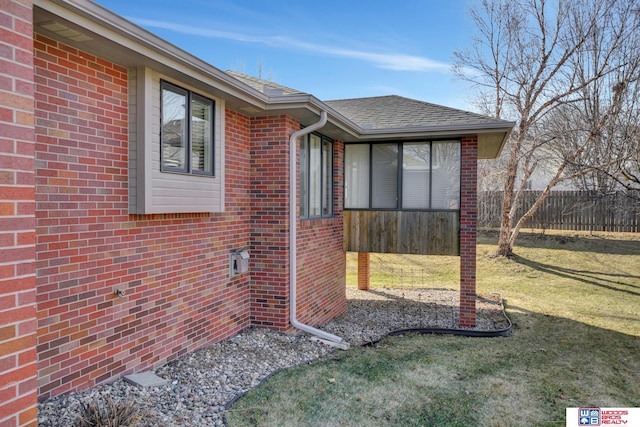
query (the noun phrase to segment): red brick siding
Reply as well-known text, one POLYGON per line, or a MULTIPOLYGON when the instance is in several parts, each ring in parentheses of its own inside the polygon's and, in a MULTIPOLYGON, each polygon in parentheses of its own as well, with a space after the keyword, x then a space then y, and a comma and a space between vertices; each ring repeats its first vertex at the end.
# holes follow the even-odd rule
POLYGON ((248 118, 230 111, 226 111, 226 213, 216 214, 128 215, 127 69, 36 34, 35 51, 36 79, 36 168, 38 342, 40 399, 111 380, 115 377, 160 365, 178 356, 230 336, 249 325, 249 282, 247 274, 229 280, 229 252, 249 245, 248 142, 248 118), (128 291, 123 299, 113 295, 116 288, 128 291))
POLYGON ((0 9, 0 107, 0 426, 36 426, 37 364, 35 348, 36 342, 35 281, 35 208, 34 175, 34 118, 32 41, 32 1, 13 1, 3 0, 0 9))
POLYGON ((463 137, 461 141, 462 148, 461 172, 460 251, 460 326, 465 327, 475 326, 476 318, 476 241, 477 219, 477 136, 463 137))
MULTIPOLYGON (((251 125, 251 195, 251 232, 252 324, 280 330, 289 330, 289 324, 289 136, 300 128, 300 124, 289 116, 253 118, 251 125)), ((297 258, 297 314, 301 321, 315 325, 325 322, 346 311, 345 285, 346 265, 342 234, 343 144, 336 141, 334 152, 334 206, 335 218, 298 221, 297 258)), ((299 188, 297 197, 296 212, 299 205, 299 188)))
POLYGON ((289 221, 288 217, 289 207, 289 135, 299 129, 299 123, 288 116, 251 118, 251 139, 250 161, 251 167, 250 182, 251 204, 251 279, 252 283, 251 306, 251 321, 253 325, 285 330, 289 327, 289 221))
POLYGON ((370 252, 358 252, 357 265, 357 285, 359 290, 370 290, 370 252))
MULTIPOLYGON (((345 313, 346 309, 346 255, 343 248, 343 174, 344 144, 335 140, 334 145, 334 218, 302 220, 298 222, 297 287, 297 317, 301 322, 311 325, 319 325, 345 313)), ((298 204, 300 192, 298 187, 298 204)))

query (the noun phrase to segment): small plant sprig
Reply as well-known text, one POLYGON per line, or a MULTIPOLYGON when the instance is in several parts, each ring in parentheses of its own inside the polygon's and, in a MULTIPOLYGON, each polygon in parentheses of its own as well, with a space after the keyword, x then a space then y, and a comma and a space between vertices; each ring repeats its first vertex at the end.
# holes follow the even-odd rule
POLYGON ((135 402, 131 400, 125 401, 116 401, 109 396, 105 397, 94 398, 90 403, 81 402, 80 413, 76 422, 76 427, 135 427, 142 418, 142 412, 135 406, 135 402))

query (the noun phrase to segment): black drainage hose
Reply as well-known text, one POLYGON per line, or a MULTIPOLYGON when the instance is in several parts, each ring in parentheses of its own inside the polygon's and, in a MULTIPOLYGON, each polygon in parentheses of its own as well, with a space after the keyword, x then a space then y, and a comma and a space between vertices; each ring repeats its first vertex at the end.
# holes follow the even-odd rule
MULTIPOLYGON (((448 335, 485 338, 498 337, 505 337, 510 335, 513 326, 508 318, 507 319, 509 326, 503 329, 497 330, 476 330, 466 329, 444 328, 413 328, 401 329, 392 331, 384 336, 398 336, 410 334, 425 334, 448 335)), ((364 346, 373 346, 385 337, 383 337, 377 340, 368 342, 362 345, 364 346)))
MULTIPOLYGON (((504 304, 503 304, 502 314, 507 322, 508 326, 502 329, 496 330, 477 330, 449 328, 411 328, 395 330, 388 333, 378 340, 366 342, 361 345, 363 347, 373 346, 386 336, 397 336, 409 334, 433 334, 450 335, 470 337, 482 337, 486 338, 493 337, 504 337, 509 336, 512 330, 512 323, 504 309, 504 304)), ((224 425, 227 426, 227 421, 226 414, 237 400, 248 392, 244 392, 235 396, 228 402, 224 405, 223 420, 224 425)), ((274 375, 287 369, 294 368, 290 367, 279 369, 269 374, 258 383, 254 388, 260 385, 274 375)), ((309 363, 309 361, 301 363, 299 366, 303 364, 309 363)), ((502 297, 499 293, 500 301, 502 301, 502 297)))
MULTIPOLYGON (((512 330, 512 323, 504 309, 504 302, 503 305, 502 314, 508 323, 506 328, 495 330, 477 330, 469 329, 447 328, 412 328, 400 329, 389 332, 383 337, 377 340, 364 343, 363 346, 372 346, 378 343, 383 338, 387 336, 398 336, 410 334, 430 334, 449 335, 469 337, 489 338, 496 337, 505 337, 510 335, 512 330)), ((502 302, 502 296, 497 294, 502 302)))

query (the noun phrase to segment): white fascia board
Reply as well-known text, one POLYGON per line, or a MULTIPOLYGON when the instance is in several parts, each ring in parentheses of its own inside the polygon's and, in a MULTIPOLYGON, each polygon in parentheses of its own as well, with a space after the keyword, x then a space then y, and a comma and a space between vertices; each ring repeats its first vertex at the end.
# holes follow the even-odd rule
POLYGON ((201 81, 244 101, 255 105, 261 109, 268 101, 268 97, 261 92, 257 90, 176 46, 160 38, 148 31, 93 2, 82 0, 34 0, 33 5, 38 7, 103 37, 108 39, 128 50, 167 66, 186 75, 196 78, 201 81))
POLYGON ((362 129, 358 136, 363 139, 382 139, 398 137, 399 138, 416 136, 456 135, 478 134, 487 133, 509 133, 513 126, 502 126, 498 127, 494 124, 482 124, 472 125, 466 124, 464 125, 433 126, 402 128, 376 129, 362 129))
POLYGON ((330 107, 312 95, 303 93, 301 94, 293 94, 270 97, 264 110, 272 112, 280 110, 304 109, 311 112, 319 117, 321 112, 325 111, 328 117, 328 121, 354 137, 358 137, 358 134, 362 131, 359 126, 330 107))

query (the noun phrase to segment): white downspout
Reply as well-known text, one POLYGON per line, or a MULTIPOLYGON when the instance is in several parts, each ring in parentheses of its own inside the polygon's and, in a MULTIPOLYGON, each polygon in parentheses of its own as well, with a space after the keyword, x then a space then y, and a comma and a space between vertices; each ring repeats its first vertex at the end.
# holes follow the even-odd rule
POLYGON ((297 141, 299 137, 310 133, 324 126, 327 121, 327 115, 326 111, 322 111, 319 121, 303 129, 294 132, 290 137, 290 148, 289 153, 290 157, 289 198, 289 254, 290 276, 290 323, 296 328, 311 334, 334 345, 348 348, 348 344, 340 337, 302 323, 297 318, 297 214, 297 145, 297 141))

